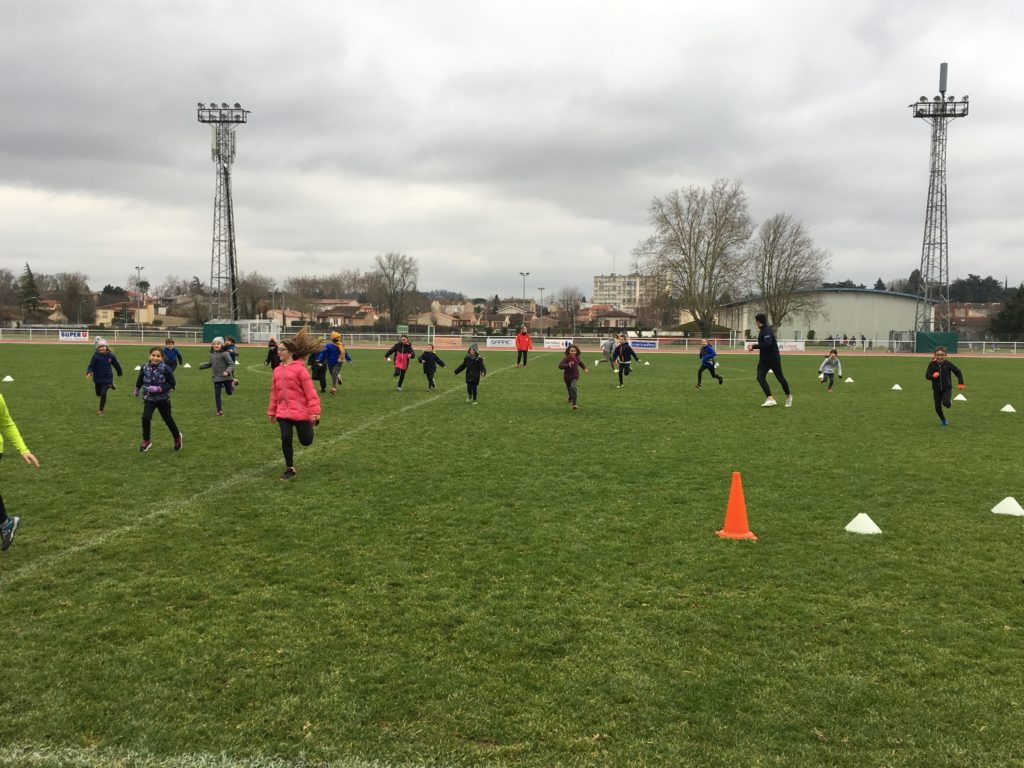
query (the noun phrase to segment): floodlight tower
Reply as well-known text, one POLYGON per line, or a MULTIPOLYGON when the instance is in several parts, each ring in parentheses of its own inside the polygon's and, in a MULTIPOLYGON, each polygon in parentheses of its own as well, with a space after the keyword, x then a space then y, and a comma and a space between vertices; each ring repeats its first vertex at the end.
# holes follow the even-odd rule
POLYGON ((231 166, 235 157, 235 130, 237 125, 246 123, 249 112, 236 103, 231 108, 227 103, 206 105, 199 103, 197 109, 198 122, 211 124, 212 130, 211 158, 218 168, 215 194, 210 284, 211 292, 209 312, 211 320, 239 320, 237 287, 237 265, 235 233, 231 187, 231 166))
POLYGON ((954 96, 946 96, 948 63, 940 63, 939 94, 931 99, 922 95, 918 101, 909 105, 915 118, 921 118, 931 123, 930 179, 920 269, 920 280, 915 322, 917 331, 951 330, 950 320, 946 164, 947 130, 948 123, 957 118, 966 117, 968 113, 968 96, 956 101, 954 96), (937 312, 936 329, 932 327, 933 305, 937 312))

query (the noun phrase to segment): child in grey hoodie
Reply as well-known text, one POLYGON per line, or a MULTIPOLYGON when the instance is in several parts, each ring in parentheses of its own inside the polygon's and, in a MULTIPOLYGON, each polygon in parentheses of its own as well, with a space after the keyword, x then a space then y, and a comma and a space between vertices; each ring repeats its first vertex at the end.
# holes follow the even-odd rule
POLYGON ((224 339, 220 337, 215 337, 212 342, 210 357, 209 361, 199 365, 200 369, 212 368, 211 372, 215 395, 216 415, 223 417, 221 389, 225 390, 228 396, 232 395, 234 390, 234 362, 230 353, 224 349, 224 339))

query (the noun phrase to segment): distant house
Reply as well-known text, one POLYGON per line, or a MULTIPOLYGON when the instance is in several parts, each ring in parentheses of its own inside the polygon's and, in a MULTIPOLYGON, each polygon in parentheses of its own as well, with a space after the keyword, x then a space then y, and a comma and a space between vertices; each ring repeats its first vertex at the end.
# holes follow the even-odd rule
POLYGON ((155 305, 151 303, 140 306, 136 303, 131 301, 120 301, 97 308, 95 319, 96 325, 111 327, 116 323, 139 324, 152 324, 156 316, 155 305))
POLYGON ((631 327, 636 325, 636 315, 633 311, 614 310, 599 310, 590 314, 590 322, 593 326, 601 328, 624 328, 631 327))
POLYGON ((353 304, 347 304, 338 305, 317 312, 318 321, 334 327, 362 327, 373 326, 378 318, 376 311, 371 305, 361 305, 357 302, 353 304))
POLYGON ((407 320, 409 325, 426 326, 431 326, 445 328, 456 328, 461 324, 459 318, 451 314, 440 311, 429 311, 410 315, 407 320))

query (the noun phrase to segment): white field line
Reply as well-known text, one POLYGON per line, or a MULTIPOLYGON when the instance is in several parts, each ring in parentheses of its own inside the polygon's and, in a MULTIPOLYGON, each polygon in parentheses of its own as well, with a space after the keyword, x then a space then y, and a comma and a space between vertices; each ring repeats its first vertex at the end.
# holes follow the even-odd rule
MULTIPOLYGON (((116 538, 172 513, 177 513, 203 499, 214 495, 221 496, 225 490, 251 478, 265 475, 281 464, 279 457, 274 460, 239 471, 219 485, 208 487, 182 499, 178 498, 145 514, 134 519, 131 523, 104 531, 76 545, 33 561, 11 572, 0 572, 0 597, 12 585, 24 579, 46 571, 65 559, 96 548, 116 538)), ((392 418, 463 390, 457 387, 451 387, 430 397, 413 403, 363 422, 344 433, 323 439, 313 445, 330 447, 341 441, 349 441, 352 437, 377 426, 392 418)), ((489 375, 513 369, 513 364, 500 369, 489 375)))
MULTIPOLYGON (((197 753, 163 756, 120 749, 91 749, 83 747, 56 748, 50 747, 37 747, 27 744, 14 744, 0 748, 0 765, 15 768, 400 768, 427 768, 427 764, 419 763, 401 764, 354 758, 343 758, 332 762, 311 761, 301 758, 290 759, 272 758, 245 758, 222 754, 197 753)), ((430 763, 429 768, 444 768, 436 763, 430 763)))

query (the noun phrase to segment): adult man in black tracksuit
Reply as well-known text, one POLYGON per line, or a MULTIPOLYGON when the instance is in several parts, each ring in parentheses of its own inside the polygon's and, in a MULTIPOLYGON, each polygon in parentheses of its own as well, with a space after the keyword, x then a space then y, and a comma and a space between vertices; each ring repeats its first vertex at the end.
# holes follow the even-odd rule
POLYGON ((754 317, 759 329, 758 339, 756 343, 749 345, 748 350, 759 350, 759 361, 757 371, 757 380, 765 394, 767 399, 761 407, 769 407, 777 405, 767 381, 766 377, 769 370, 773 371, 786 396, 785 407, 791 407, 792 401, 789 385, 782 372, 780 350, 774 332, 767 322, 767 316, 763 313, 759 313, 754 317))

